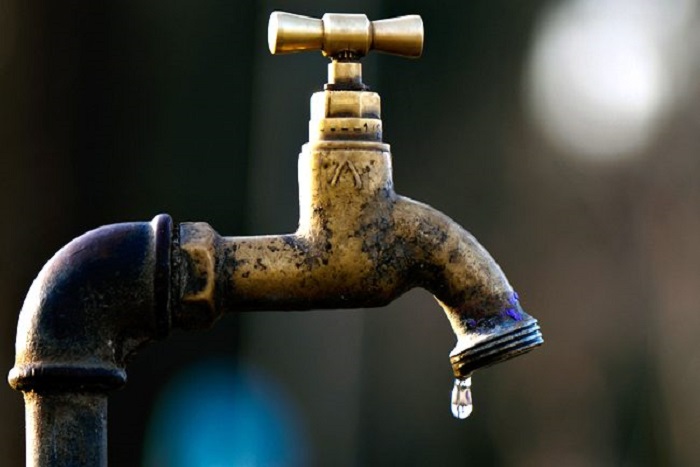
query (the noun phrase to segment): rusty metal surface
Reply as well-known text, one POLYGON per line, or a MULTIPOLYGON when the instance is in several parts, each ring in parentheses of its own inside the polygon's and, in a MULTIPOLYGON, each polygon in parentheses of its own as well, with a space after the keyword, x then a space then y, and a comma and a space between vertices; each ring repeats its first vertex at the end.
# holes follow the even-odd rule
POLYGON ((16 343, 16 361, 8 379, 13 388, 25 392, 27 466, 85 466, 106 465, 106 392, 126 383, 125 364, 136 350, 150 341, 167 335, 170 325, 169 307, 170 293, 170 258, 172 222, 169 216, 160 215, 151 222, 126 223, 101 227, 72 241, 57 253, 44 267, 30 289, 20 314, 16 343))
POLYGON ((75 467, 73 466, 107 466, 107 394, 96 392, 30 392, 25 393, 26 433, 26 466, 75 467))

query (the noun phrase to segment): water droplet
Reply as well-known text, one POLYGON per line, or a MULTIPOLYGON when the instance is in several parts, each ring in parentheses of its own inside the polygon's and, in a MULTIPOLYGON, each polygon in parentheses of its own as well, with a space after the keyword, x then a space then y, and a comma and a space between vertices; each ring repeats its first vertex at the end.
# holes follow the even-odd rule
POLYGON ((465 419, 472 413, 473 407, 471 389, 471 376, 463 379, 455 379, 451 399, 451 409, 454 417, 460 419, 465 419))

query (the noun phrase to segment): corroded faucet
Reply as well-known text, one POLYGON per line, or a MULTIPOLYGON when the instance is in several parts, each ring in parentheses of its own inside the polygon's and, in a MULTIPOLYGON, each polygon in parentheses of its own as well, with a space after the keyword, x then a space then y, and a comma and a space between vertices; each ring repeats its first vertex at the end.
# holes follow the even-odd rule
POLYGON ((165 214, 149 222, 105 226, 73 240, 47 263, 30 289, 20 315, 16 346, 16 363, 9 376, 11 386, 25 393, 27 424, 27 457, 29 465, 106 465, 106 392, 126 382, 125 363, 134 351, 153 340, 165 337, 172 328, 191 329, 211 326, 223 313, 268 310, 298 310, 384 306, 414 286, 431 291, 446 313, 458 340, 450 358, 456 379, 453 395, 453 414, 463 419, 471 412, 470 377, 474 370, 521 354, 543 343, 537 322, 522 310, 518 297, 495 261, 470 234, 442 213, 393 192, 390 146, 383 142, 379 94, 370 91, 362 80, 360 59, 372 49, 412 57, 422 54, 423 26, 418 15, 371 22, 363 15, 326 14, 321 20, 278 12, 271 15, 268 40, 272 54, 320 49, 330 60, 327 85, 312 96, 308 143, 303 146, 299 159, 300 220, 298 230, 293 234, 251 237, 221 237, 206 223, 183 223, 176 227, 165 214))

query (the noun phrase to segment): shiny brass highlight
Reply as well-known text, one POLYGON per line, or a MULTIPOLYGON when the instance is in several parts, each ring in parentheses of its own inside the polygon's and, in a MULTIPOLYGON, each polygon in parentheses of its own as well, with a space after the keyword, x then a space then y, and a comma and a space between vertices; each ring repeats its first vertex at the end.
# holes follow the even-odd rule
POLYGON ((424 37, 423 23, 421 17, 417 15, 409 15, 396 18, 376 21, 372 22, 373 32, 373 43, 372 48, 381 52, 403 56, 411 58, 417 58, 421 56, 423 47, 424 37))
POLYGON ((320 50, 323 45, 323 24, 321 20, 305 16, 279 12, 275 12, 271 14, 268 25, 268 43, 271 54, 279 54, 296 52, 308 50, 320 50))
POLYGON ((420 16, 412 15, 390 19, 370 22, 366 16, 361 14, 325 14, 321 20, 304 16, 281 12, 275 12, 271 15, 268 27, 268 43, 271 53, 278 54, 316 50, 320 50, 326 56, 333 58, 345 58, 356 59, 364 56, 371 50, 410 57, 418 57, 422 54, 423 40, 423 24, 420 16))

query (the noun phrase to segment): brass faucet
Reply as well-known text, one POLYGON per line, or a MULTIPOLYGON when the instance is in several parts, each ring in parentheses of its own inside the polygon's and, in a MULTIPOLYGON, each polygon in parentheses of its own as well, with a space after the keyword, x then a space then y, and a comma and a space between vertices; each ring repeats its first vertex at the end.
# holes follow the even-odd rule
POLYGON ((312 96, 308 143, 303 146, 299 158, 300 222, 295 234, 247 237, 220 237, 207 223, 183 223, 176 227, 166 214, 150 222, 110 225, 88 233, 68 244, 47 263, 28 293, 18 324, 16 365, 9 375, 10 385, 25 392, 27 412, 27 452, 29 465, 106 465, 106 391, 126 383, 125 360, 147 342, 166 336, 171 328, 192 329, 211 326, 222 314, 264 310, 298 310, 384 306, 413 287, 423 287, 434 295, 448 317, 458 341, 449 358, 456 378, 452 413, 463 419, 471 412, 470 377, 474 370, 525 353, 543 342, 536 320, 522 310, 518 297, 495 261, 467 231, 433 208, 396 194, 393 188, 390 146, 382 141, 380 97, 363 83, 360 59, 372 50, 413 57, 421 55, 424 29, 420 17, 414 16, 371 22, 363 15, 327 14, 320 20, 276 11, 270 18, 268 38, 272 54, 318 50, 330 58, 327 85, 312 96), (83 463, 70 453, 78 450, 88 460, 83 463), (72 416, 67 406, 81 414, 72 416))
POLYGON ((511 358, 543 343, 537 322, 522 310, 518 297, 497 264, 475 238, 446 216, 428 206, 396 194, 393 188, 390 146, 382 141, 380 97, 363 83, 360 59, 372 49, 412 57, 421 56, 423 39, 422 19, 415 15, 370 23, 365 15, 326 14, 321 20, 277 11, 270 17, 268 38, 271 54, 318 50, 332 59, 328 67, 328 83, 312 96, 308 143, 302 147, 298 169, 300 200, 299 228, 294 234, 256 237, 221 237, 205 223, 187 223, 180 226, 180 248, 182 264, 180 308, 173 319, 182 326, 209 324, 222 313, 258 310, 295 310, 384 306, 413 287, 422 287, 433 293, 444 310, 458 339, 450 358, 456 379, 453 408, 456 416, 464 419, 471 410, 468 378, 475 369, 511 358))

